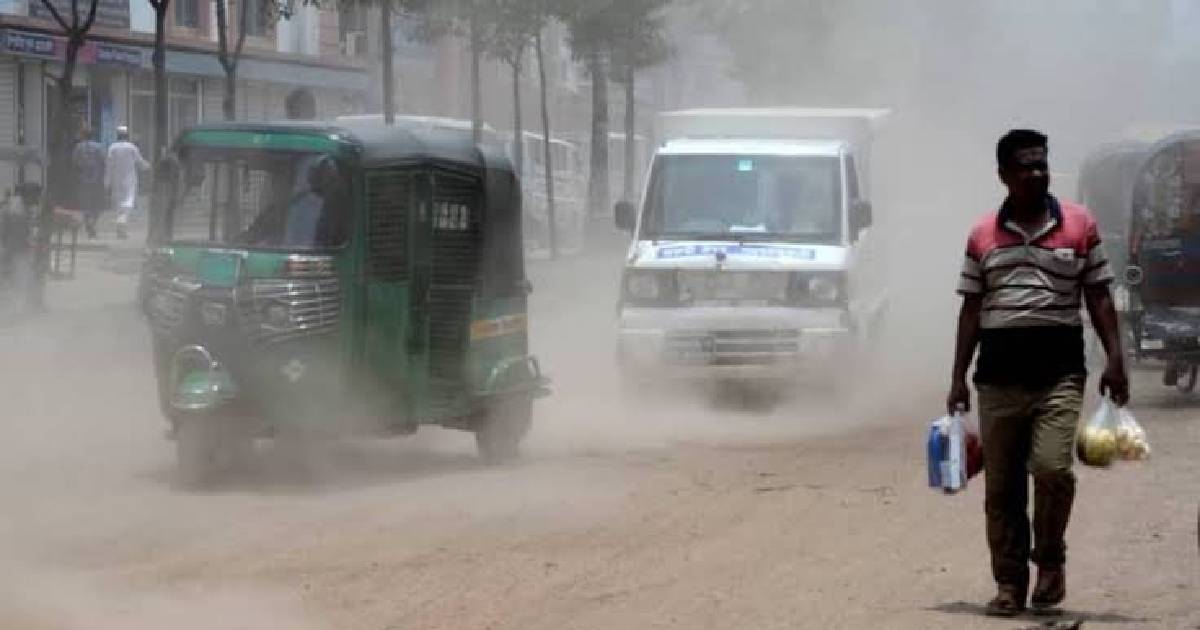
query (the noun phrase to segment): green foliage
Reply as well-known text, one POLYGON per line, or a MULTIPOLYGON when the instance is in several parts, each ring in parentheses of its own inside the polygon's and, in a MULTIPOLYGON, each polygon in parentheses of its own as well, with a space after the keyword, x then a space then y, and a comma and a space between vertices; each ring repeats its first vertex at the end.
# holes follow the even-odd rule
POLYGON ((661 62, 670 52, 664 33, 664 10, 673 0, 564 0, 555 3, 555 15, 568 26, 573 54, 580 60, 595 54, 610 56, 614 69, 628 67, 639 69, 661 62))

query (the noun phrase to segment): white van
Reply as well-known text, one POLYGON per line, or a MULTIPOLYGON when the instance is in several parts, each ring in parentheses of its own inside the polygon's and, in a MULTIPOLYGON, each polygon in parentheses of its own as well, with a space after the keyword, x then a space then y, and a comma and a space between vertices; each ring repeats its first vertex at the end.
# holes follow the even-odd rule
POLYGON ((871 244, 872 209, 867 195, 870 139, 887 110, 771 109, 707 109, 664 113, 659 116, 657 134, 664 142, 655 152, 640 208, 625 202, 616 204, 616 224, 633 235, 625 264, 620 294, 618 354, 623 371, 639 379, 668 375, 790 379, 808 372, 831 375, 834 365, 867 342, 880 320, 886 300, 882 257, 871 244))
MULTIPOLYGON (((559 253, 567 254, 576 253, 583 248, 586 219, 586 178, 582 167, 583 161, 581 147, 575 143, 561 138, 551 137, 550 146, 554 185, 556 233, 558 237, 557 246, 559 253)), ((523 170, 521 174, 526 242, 526 252, 535 257, 545 255, 549 247, 549 222, 545 172, 545 149, 542 134, 526 130, 522 135, 523 170)), ((509 156, 515 154, 512 140, 508 144, 509 156)))

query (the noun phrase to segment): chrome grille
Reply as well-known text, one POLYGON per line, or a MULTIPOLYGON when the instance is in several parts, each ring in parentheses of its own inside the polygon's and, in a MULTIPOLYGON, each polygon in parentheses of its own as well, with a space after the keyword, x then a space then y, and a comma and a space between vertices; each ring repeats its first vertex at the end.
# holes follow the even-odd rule
POLYGON ((238 307, 243 327, 252 343, 270 343, 332 331, 336 326, 340 317, 341 301, 340 281, 335 277, 316 279, 254 279, 238 291, 238 307))
POLYGON ((760 365, 792 360, 798 355, 800 348, 800 331, 796 329, 724 329, 703 331, 679 331, 671 333, 666 337, 664 349, 669 359, 682 363, 697 363, 717 365, 760 365))
POLYGON ((725 302, 741 302, 750 301, 776 303, 783 303, 787 298, 789 282, 789 274, 785 272, 707 270, 680 270, 677 276, 680 298, 684 303, 725 302))

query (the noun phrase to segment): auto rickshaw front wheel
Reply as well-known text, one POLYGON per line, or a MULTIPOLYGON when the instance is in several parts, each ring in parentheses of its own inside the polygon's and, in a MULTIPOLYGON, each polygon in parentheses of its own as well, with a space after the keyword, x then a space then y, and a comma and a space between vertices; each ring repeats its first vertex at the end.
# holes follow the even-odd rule
POLYGON ((531 396, 514 396, 493 401, 477 418, 474 430, 478 452, 482 459, 489 464, 497 464, 509 462, 518 458, 520 453, 520 445, 531 427, 533 400, 531 396))
POLYGON ((220 476, 248 463, 254 448, 252 436, 238 429, 230 419, 214 413, 185 413, 174 416, 174 437, 176 452, 178 481, 185 488, 198 489, 212 484, 220 476))

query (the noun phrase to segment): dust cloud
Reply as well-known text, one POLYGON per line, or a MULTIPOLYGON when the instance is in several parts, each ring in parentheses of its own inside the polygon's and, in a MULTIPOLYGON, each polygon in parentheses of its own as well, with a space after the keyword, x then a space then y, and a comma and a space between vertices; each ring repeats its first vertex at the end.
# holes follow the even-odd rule
POLYGON ((147 331, 131 305, 133 282, 111 274, 83 274, 75 283, 96 282, 95 297, 76 303, 65 285, 52 288, 50 302, 61 307, 30 328, 1 330, 0 469, 0 628, 319 628, 293 595, 235 582, 194 590, 172 583, 173 572, 197 571, 206 552, 257 577, 287 570, 306 544, 341 531, 366 537, 402 517, 436 523, 404 534, 412 545, 438 538, 430 528, 480 517, 512 519, 516 527, 546 527, 619 502, 631 481, 590 467, 585 456, 614 456, 686 442, 716 443, 790 440, 885 422, 918 425, 939 412, 949 369, 956 301, 953 291, 967 226, 1003 195, 994 175, 993 142, 1008 128, 1027 125, 1049 133, 1057 193, 1074 198, 1073 171, 1090 149, 1140 126, 1185 124, 1200 106, 1200 89, 1182 80, 1200 69, 1192 34, 1200 31, 1200 9, 1187 2, 982 0, 767 2, 790 17, 747 11, 739 28, 790 53, 759 60, 766 68, 721 79, 741 83, 742 105, 890 107, 895 113, 879 136, 872 163, 876 237, 884 239, 889 259, 891 307, 885 333, 871 366, 855 375, 856 408, 850 411, 801 390, 780 405, 748 406, 712 401, 711 392, 684 390, 646 400, 625 398, 614 367, 614 316, 623 250, 618 237, 580 260, 532 266, 531 341, 553 383, 554 395, 539 402, 521 470, 484 468, 475 463, 470 435, 429 429, 406 441, 332 447, 302 481, 267 451, 260 469, 216 493, 181 493, 171 485, 172 454, 155 403, 147 331), (821 37, 798 37, 793 10, 819 6, 821 37), (120 578, 112 585, 99 576, 115 565, 120 578), (261 567, 241 556, 265 549, 261 567), (520 475, 521 492, 509 492, 511 475, 520 475), (145 581, 161 577, 162 589, 145 581))

